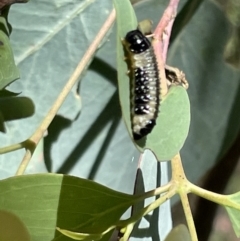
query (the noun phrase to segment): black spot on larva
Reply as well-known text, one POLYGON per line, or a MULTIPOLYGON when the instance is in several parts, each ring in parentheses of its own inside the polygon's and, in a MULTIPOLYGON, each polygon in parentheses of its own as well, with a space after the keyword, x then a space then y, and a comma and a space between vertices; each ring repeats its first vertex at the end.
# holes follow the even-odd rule
POLYGON ((156 123, 155 119, 150 119, 152 120, 149 120, 146 126, 140 130, 140 134, 134 133, 133 134, 135 140, 139 140, 140 139, 144 136, 145 136, 150 133, 153 128, 154 127, 156 123))
POLYGON ((135 114, 140 115, 149 114, 149 106, 144 104, 137 104, 136 106, 135 104, 134 112, 135 114))
POLYGON ((147 85, 143 85, 141 86, 136 86, 135 89, 135 94, 138 95, 145 95, 149 94, 149 87, 147 85))
POLYGON ((0 46, 3 46, 4 44, 0 39, 0 46))
POLYGON ((151 43, 147 37, 142 34, 139 30, 134 30, 127 33, 124 43, 125 49, 128 55, 130 75, 131 79, 131 112, 132 130, 134 139, 138 140, 150 133, 156 124, 156 119, 158 115, 159 103, 159 92, 160 86, 159 73, 156 59, 151 43))
POLYGON ((134 100, 136 105, 141 104, 143 104, 148 103, 150 99, 150 95, 149 94, 147 95, 135 95, 134 100))

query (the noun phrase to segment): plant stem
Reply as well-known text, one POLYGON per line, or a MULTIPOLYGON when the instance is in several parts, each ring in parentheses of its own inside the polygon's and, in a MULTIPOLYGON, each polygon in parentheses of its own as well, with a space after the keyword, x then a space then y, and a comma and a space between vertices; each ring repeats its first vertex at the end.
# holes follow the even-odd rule
POLYGON ((84 70, 87 65, 88 65, 92 58, 92 57, 99 46, 102 40, 112 25, 115 19, 115 10, 113 10, 104 24, 92 43, 87 50, 77 67, 59 95, 55 102, 45 117, 40 125, 34 133, 30 138, 29 140, 35 143, 35 147, 33 151, 27 151, 17 171, 16 175, 22 175, 24 172, 28 164, 37 145, 43 136, 56 114, 74 85, 84 70))
POLYGON ((181 160, 180 154, 178 154, 171 160, 172 170, 172 180, 171 182, 176 184, 177 191, 180 196, 185 215, 189 230, 192 241, 198 241, 198 240, 194 223, 191 210, 190 207, 187 194, 190 192, 190 183, 187 179, 185 175, 181 160))
POLYGON ((194 223, 192 214, 188 199, 188 197, 186 193, 179 193, 181 200, 183 208, 187 223, 191 238, 192 241, 198 241, 198 239, 196 229, 194 223))
POLYGON ((120 240, 120 241, 124 241, 129 239, 129 235, 130 236, 132 231, 134 227, 134 224, 132 223, 130 224, 129 224, 125 230, 124 235, 120 240))
POLYGON ((198 239, 194 222, 191 210, 189 203, 187 194, 182 192, 180 193, 179 193, 181 200, 183 208, 187 223, 191 238, 192 241, 198 241, 198 239))
POLYGON ((191 192, 199 196, 208 200, 216 203, 222 205, 238 209, 240 210, 240 204, 233 202, 229 199, 229 195, 225 195, 219 194, 206 190, 195 185, 191 183, 190 184, 190 188, 191 192))
POLYGON ((173 23, 177 12, 177 8, 179 3, 179 0, 170 0, 169 4, 164 12, 162 17, 154 32, 153 46, 155 54, 157 59, 158 67, 158 68, 160 72, 161 85, 160 83, 161 95, 164 95, 163 96, 167 94, 168 90, 167 82, 165 72, 165 64, 167 56, 167 52, 169 43, 170 35, 173 23))
POLYGON ((156 200, 155 201, 144 208, 139 212, 135 214, 129 218, 125 220, 121 220, 117 223, 117 227, 124 227, 130 224, 134 224, 135 223, 144 216, 161 205, 163 203, 168 200, 173 196, 175 195, 177 189, 173 188, 166 193, 162 196, 156 200))
POLYGON ((23 161, 21 162, 15 175, 23 175, 23 174, 26 169, 29 162, 31 158, 33 153, 28 149, 26 149, 26 150, 23 161))
POLYGON ((169 182, 170 183, 165 184, 167 185, 161 186, 153 190, 151 190, 147 192, 140 194, 134 194, 139 197, 136 199, 139 201, 141 201, 148 198, 159 195, 168 191, 169 191, 170 187, 171 189, 172 184, 169 182))
POLYGON ((179 153, 171 160, 172 174, 172 180, 179 182, 185 182, 187 179, 185 175, 185 174, 182 164, 180 155, 179 153))
POLYGON ((24 148, 25 148, 26 144, 26 141, 24 141, 22 142, 8 146, 0 148, 0 154, 3 154, 18 150, 24 148))
POLYGON ((156 33, 156 36, 160 37, 162 40, 163 50, 162 55, 164 63, 165 62, 167 57, 167 53, 170 37, 171 32, 174 21, 177 14, 177 10, 178 6, 180 0, 170 0, 170 1, 162 16, 161 20, 157 26, 155 31, 154 32, 154 36, 156 33))

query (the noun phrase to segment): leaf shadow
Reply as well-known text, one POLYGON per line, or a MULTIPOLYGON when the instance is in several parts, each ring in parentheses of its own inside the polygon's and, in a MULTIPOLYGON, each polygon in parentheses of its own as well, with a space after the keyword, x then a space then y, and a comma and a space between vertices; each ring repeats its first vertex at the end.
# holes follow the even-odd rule
MULTIPOLYGON (((61 166, 57 171, 57 173, 68 173, 80 159, 87 150, 91 144, 101 131, 113 118, 114 117, 119 116, 120 119, 120 109, 115 106, 119 106, 118 95, 116 90, 115 92, 105 107, 96 119, 89 129, 77 144, 73 150, 69 155, 61 166)), ((104 154, 100 151, 96 160, 98 160, 98 164, 96 165, 100 165, 99 160, 102 160, 104 154)), ((93 175, 97 171, 93 169, 92 174, 90 175, 93 175)), ((112 135, 109 135, 105 138, 111 138, 112 135)), ((102 151, 106 151, 106 150, 105 146, 102 150, 102 151)), ((105 144, 106 143, 110 142, 107 140, 105 140, 105 144)))
MULTIPOLYGON (((86 133, 76 145, 72 152, 69 155, 57 171, 57 173, 68 173, 80 159, 103 128, 112 120, 112 124, 96 158, 96 159, 89 174, 89 179, 93 179, 96 174, 97 170, 101 163, 103 159, 109 145, 112 139, 121 117, 121 113, 118 98, 118 93, 116 90, 107 104, 86 133)), ((65 117, 56 116, 53 121, 49 128, 49 133, 44 144, 46 165, 49 171, 51 171, 52 162, 51 157, 51 148, 53 144, 58 138, 60 134, 63 130, 71 125, 71 121, 64 118, 65 117)), ((96 56, 88 69, 96 72, 100 75, 106 80, 116 86, 117 84, 117 75, 116 70, 109 65, 104 61, 96 56)))
POLYGON ((95 57, 93 61, 89 67, 89 70, 91 70, 98 73, 101 76, 110 83, 117 87, 117 73, 116 69, 115 69, 106 62, 103 60, 97 57, 95 57))
POLYGON ((93 180, 98 170, 99 166, 100 166, 108 148, 110 144, 117 127, 118 127, 120 120, 120 115, 116 116, 115 117, 112 121, 112 122, 111 126, 103 143, 99 151, 96 159, 93 166, 92 167, 88 176, 88 179, 93 180))
POLYGON ((56 115, 49 127, 47 136, 44 139, 44 150, 43 155, 44 153, 44 159, 46 167, 49 172, 52 172, 52 163, 53 161, 51 157, 51 153, 52 147, 54 143, 59 137, 59 136, 63 130, 71 126, 72 121, 59 115, 56 115))
MULTIPOLYGON (((134 232, 132 233, 131 237, 139 239, 144 239, 144 237, 150 238, 148 237, 150 237, 155 241, 160 241, 159 226, 155 224, 159 224, 159 215, 160 209, 159 207, 154 210, 152 214, 149 214, 143 217, 149 224, 149 228, 140 228, 138 227, 141 221, 140 219, 136 224, 134 228, 134 232)), ((143 176, 142 171, 141 169, 138 169, 137 177, 138 181, 137 180, 138 184, 137 190, 138 189, 137 193, 144 193, 145 191, 143 176)), ((160 182, 161 178, 160 173, 161 175, 161 169, 159 161, 157 164, 157 174, 156 185, 158 188, 161 184, 160 182)), ((144 201, 137 203, 137 208, 138 210, 143 208, 144 206, 144 201)), ((156 196, 155 200, 160 197, 156 196)))
POLYGON ((5 132, 6 132, 4 124, 4 122, 16 120, 29 117, 33 115, 35 111, 35 107, 33 101, 28 97, 5 96, 5 97, 0 98, 0 117, 1 115, 0 122, 0 127, 1 125, 0 131, 5 132))

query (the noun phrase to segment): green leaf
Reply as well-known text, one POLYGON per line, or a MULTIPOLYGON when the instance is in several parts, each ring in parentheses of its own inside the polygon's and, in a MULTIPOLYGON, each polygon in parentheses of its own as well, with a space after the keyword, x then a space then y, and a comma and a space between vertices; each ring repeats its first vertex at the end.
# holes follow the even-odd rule
POLYGON ((4 17, 0 17, 0 63, 1 61, 0 70, 0 90, 7 86, 8 85, 12 82, 20 77, 19 75, 19 71, 15 64, 13 54, 8 35, 9 33, 7 22, 5 18, 4 17))
POLYGON ((19 218, 28 229, 32 240, 37 241, 49 241, 54 238, 59 241, 69 240, 70 239, 55 230, 56 227, 67 230, 81 233, 100 234, 116 223, 122 215, 135 201, 135 197, 133 196, 118 192, 91 181, 71 176, 58 175, 54 174, 40 174, 36 175, 28 175, 10 178, 0 181, 0 209, 11 212, 19 218))
POLYGON ((179 86, 172 86, 169 91, 167 95, 163 98, 160 104, 160 113, 155 127, 152 133, 147 136, 146 143, 144 139, 137 142, 138 146, 141 151, 146 148, 152 150, 158 160, 168 160, 175 156, 179 152, 183 145, 188 134, 189 127, 190 123, 190 105, 188 97, 186 91, 183 87, 179 86))
MULTIPOLYGON (((136 29, 138 24, 136 16, 134 11, 132 5, 129 0, 124 0, 120 1, 116 0, 113 0, 114 5, 117 15, 117 23, 118 41, 120 35, 120 38, 124 38, 127 32, 128 32, 131 30, 136 29)), ((122 66, 126 66, 124 65, 122 64, 122 66)))
POLYGON ((174 228, 173 228, 164 241, 191 241, 191 238, 188 230, 186 226, 182 224, 179 225, 174 228))
POLYGON ((1 222, 0 229, 0 240, 3 241, 31 241, 29 233, 26 227, 22 221, 15 215, 13 213, 1 210, 0 211, 0 224, 1 222))
POLYGON ((233 228, 237 237, 239 238, 240 236, 240 192, 237 192, 237 193, 230 195, 228 195, 228 199, 236 205, 238 205, 239 209, 234 208, 226 206, 223 207, 226 209, 226 210, 232 223, 233 228))
MULTIPOLYGON (((157 124, 148 136, 136 142, 138 149, 142 152, 146 149, 152 150, 156 156, 158 160, 168 160, 175 156, 179 152, 183 145, 187 136, 190 123, 190 106, 188 96, 185 89, 179 86, 172 86, 169 92, 161 101, 159 109, 159 115, 157 119, 157 124)), ((123 117, 130 135, 132 135, 130 105, 130 97, 129 78, 127 75, 127 66, 124 60, 124 52, 121 40, 126 34, 130 30, 136 29, 137 25, 136 19, 132 8, 129 1, 115 1, 115 5, 117 14, 117 19, 118 35, 117 39, 118 51, 117 61, 118 65, 118 75, 119 93, 123 117), (125 22, 127 18, 129 21, 125 22)))
POLYGON ((137 28, 138 23, 133 9, 131 4, 129 0, 120 1, 114 0, 114 6, 116 10, 117 18, 117 58, 118 80, 118 85, 119 95, 123 118, 129 133, 132 137, 131 125, 130 112, 130 97, 129 82, 129 78, 127 74, 128 70, 126 62, 124 60, 125 58, 123 46, 121 41, 129 31, 137 28))

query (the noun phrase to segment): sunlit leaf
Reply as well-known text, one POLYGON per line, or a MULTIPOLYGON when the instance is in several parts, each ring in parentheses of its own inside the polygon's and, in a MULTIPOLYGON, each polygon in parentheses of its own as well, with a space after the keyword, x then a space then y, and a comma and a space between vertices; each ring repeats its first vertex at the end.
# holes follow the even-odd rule
POLYGON ((188 134, 189 127, 190 123, 190 105, 188 97, 186 91, 183 87, 177 86, 172 86, 169 91, 166 97, 163 98, 160 105, 160 113, 157 122, 156 126, 151 134, 147 136, 146 143, 144 139, 137 142, 141 150, 146 148, 151 149, 156 156, 158 160, 168 160, 172 158, 179 152, 183 145, 188 134))
POLYGON ((28 175, 10 178, 0 181, 0 209, 11 212, 17 216, 24 224, 28 229, 33 241, 50 241, 55 237, 58 241, 70 240, 67 237, 56 231, 55 227, 71 231, 83 233, 100 234, 117 222, 122 215, 135 201, 135 197, 133 196, 118 192, 91 181, 71 176, 58 175, 54 174, 41 174, 37 175, 28 175))

